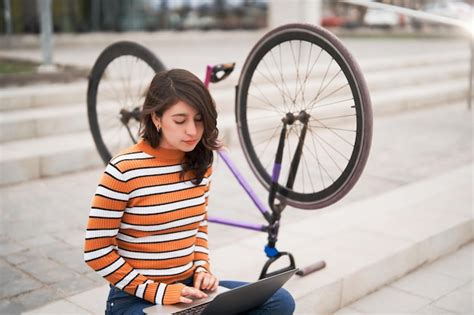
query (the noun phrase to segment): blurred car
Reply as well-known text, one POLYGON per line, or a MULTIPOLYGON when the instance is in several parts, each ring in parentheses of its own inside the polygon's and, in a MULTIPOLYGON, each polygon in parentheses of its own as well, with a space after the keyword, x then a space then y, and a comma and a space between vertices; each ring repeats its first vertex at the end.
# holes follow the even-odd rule
POLYGON ((391 28, 400 24, 400 18, 399 14, 391 12, 386 10, 378 9, 371 9, 373 8, 367 10, 367 12, 364 17, 364 24, 368 26, 374 27, 385 28, 391 28))
POLYGON ((187 30, 190 29, 209 30, 214 28, 217 26, 217 22, 214 16, 199 16, 196 12, 192 11, 188 15, 184 20, 182 24, 183 29, 187 30))
POLYGON ((325 16, 321 18, 321 26, 326 27, 337 27, 344 26, 346 22, 344 18, 338 16, 332 15, 328 16, 325 16))
POLYGON ((430 4, 424 7, 423 11, 434 14, 447 17, 458 19, 464 21, 468 21, 466 22, 472 21, 473 15, 473 9, 472 5, 462 1, 450 1, 443 3, 438 3, 430 4))

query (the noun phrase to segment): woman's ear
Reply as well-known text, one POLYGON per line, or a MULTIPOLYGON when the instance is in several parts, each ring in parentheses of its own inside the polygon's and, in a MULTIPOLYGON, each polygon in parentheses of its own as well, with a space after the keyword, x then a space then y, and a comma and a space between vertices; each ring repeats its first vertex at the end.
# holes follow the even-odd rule
POLYGON ((157 113, 152 113, 151 116, 153 122, 156 127, 161 127, 161 121, 160 117, 157 117, 159 116, 155 114, 157 113))

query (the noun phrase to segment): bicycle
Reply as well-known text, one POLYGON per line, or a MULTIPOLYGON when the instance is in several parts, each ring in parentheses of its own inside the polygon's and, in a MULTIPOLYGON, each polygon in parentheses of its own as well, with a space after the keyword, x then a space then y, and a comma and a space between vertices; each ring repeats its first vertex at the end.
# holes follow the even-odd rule
MULTIPOLYGON (((357 182, 365 166, 370 149, 372 134, 372 114, 370 98, 365 80, 357 63, 350 53, 334 35, 321 27, 304 24, 287 24, 269 31, 253 47, 246 59, 236 89, 235 111, 239 140, 252 171, 269 193, 268 209, 256 195, 225 151, 217 152, 267 221, 269 225, 260 225, 212 217, 208 221, 268 233, 268 243, 264 249, 268 259, 261 271, 261 279, 296 267, 293 255, 276 249, 281 213, 287 205, 302 209, 318 209, 331 205, 345 196, 357 182), (267 271, 276 260, 285 256, 289 257, 289 266, 272 272, 267 271)), ((100 54, 91 71, 87 95, 88 116, 90 127, 98 152, 106 164, 119 149, 137 141, 140 116, 147 86, 154 74, 165 69, 161 61, 147 48, 132 42, 118 42, 109 46, 100 54)), ((233 71, 235 64, 222 64, 207 67, 204 82, 206 86, 223 80, 233 71)), ((322 261, 299 270, 298 274, 302 276, 325 267, 322 261)))

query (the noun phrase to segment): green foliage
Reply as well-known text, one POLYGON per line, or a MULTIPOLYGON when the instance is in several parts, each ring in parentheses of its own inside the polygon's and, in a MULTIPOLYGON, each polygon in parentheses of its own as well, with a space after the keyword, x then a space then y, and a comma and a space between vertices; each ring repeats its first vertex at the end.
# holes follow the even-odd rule
POLYGON ((32 73, 36 72, 37 65, 34 64, 30 62, 17 61, 7 60, 0 60, 0 74, 11 74, 28 73, 32 73))

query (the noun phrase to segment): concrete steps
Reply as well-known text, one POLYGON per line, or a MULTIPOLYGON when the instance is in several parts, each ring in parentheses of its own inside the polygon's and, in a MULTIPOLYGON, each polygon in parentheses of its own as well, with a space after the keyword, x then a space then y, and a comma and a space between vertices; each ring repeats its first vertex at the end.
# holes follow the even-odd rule
MULTIPOLYGON (((4 111, 0 117, 0 143, 17 140, 85 130, 89 128, 87 120, 87 112, 85 100, 74 103, 70 101, 63 106, 44 106, 4 111)), ((398 88, 403 86, 406 95, 410 95, 408 89, 412 86, 433 86, 432 82, 441 82, 450 81, 457 82, 452 90, 446 87, 454 97, 449 99, 462 99, 462 94, 467 92, 467 82, 464 78, 469 74, 464 62, 457 61, 449 64, 430 64, 418 67, 390 69, 384 72, 379 71, 367 72, 366 79, 372 95, 376 95, 391 89, 395 81, 398 88)), ((222 112, 232 112, 233 108, 234 91, 226 87, 217 86, 212 90, 218 104, 229 104, 224 108, 218 108, 222 112)), ((81 97, 85 98, 85 89, 81 84, 76 83, 71 87, 66 88, 67 94, 73 90, 84 93, 81 97)), ((61 100, 60 97, 50 99, 61 100)), ((407 98, 401 98, 402 102, 407 98)), ((431 102, 437 98, 432 98, 431 102)))
POLYGON ((47 83, 23 87, 17 87, 0 90, 0 112, 11 110, 16 110, 26 108, 60 106, 82 102, 84 105, 86 101, 87 80, 81 80, 76 82, 67 84, 54 83, 47 83))
MULTIPOLYGON (((426 263, 431 262, 471 241, 474 237, 470 186, 473 165, 470 163, 445 173, 363 200, 341 206, 332 206, 330 211, 315 213, 314 217, 281 226, 278 243, 280 250, 290 251, 294 256, 298 267, 304 267, 323 259, 327 265, 325 269, 304 277, 293 277, 286 286, 297 300, 296 314, 330 314, 373 291, 404 276, 411 271, 426 263)), ((253 282, 265 261, 255 244, 265 244, 265 234, 242 238, 238 243, 213 249, 212 256, 215 272, 223 279, 242 279, 253 282), (246 256, 245 261, 238 258, 246 256)), ((285 262, 275 268, 284 267, 285 262)))
MULTIPOLYGON (((101 164, 89 131, 86 110, 86 80, 70 84, 56 84, 7 89, 0 91, 0 169, 2 174, 0 185, 12 184, 47 176, 51 176, 84 169, 101 164)), ((422 107, 465 101, 467 91, 467 58, 465 54, 454 53, 447 55, 434 54, 391 60, 362 60, 361 64, 369 86, 375 115, 422 107)), ((234 101, 235 94, 233 85, 239 74, 234 74, 234 78, 212 87, 212 93, 218 105, 219 115, 219 127, 227 145, 237 144, 238 140, 235 134, 234 101)))
POLYGON ((102 163, 97 152, 91 136, 89 132, 83 131, 84 132, 51 136, 34 139, 30 139, 15 141, 0 145, 0 162, 1 184, 7 184, 18 183, 43 177, 57 175, 86 169, 91 167, 100 165, 102 163))
MULTIPOLYGON (((41 84, 25 87, 17 87, 0 90, 0 111, 16 110, 24 108, 47 106, 52 106, 56 105, 61 106, 78 103, 85 103, 86 99, 87 84, 87 80, 81 80, 76 82, 67 84, 41 84)), ((436 69, 443 66, 457 64, 465 69, 467 76, 469 55, 462 53, 438 54, 430 53, 422 56, 409 56, 392 60, 383 59, 367 60, 360 60, 359 63, 366 76, 371 72, 391 71, 404 68, 408 68, 430 66, 436 69)), ((234 73, 230 78, 212 87, 212 91, 228 87, 234 87, 238 79, 239 73, 234 73)), ((237 65, 237 70, 239 70, 241 65, 237 65)))
POLYGON ((54 106, 34 108, 28 108, 2 112, 0 116, 0 143, 8 142, 32 138, 36 138, 45 137, 58 134, 69 133, 86 130, 88 128, 86 102, 82 103, 72 104, 65 106, 54 106))

